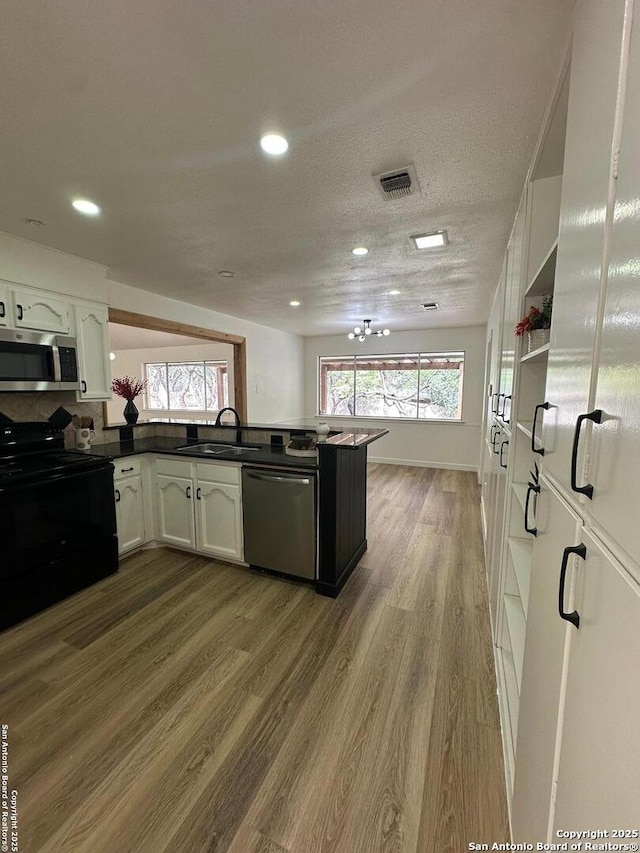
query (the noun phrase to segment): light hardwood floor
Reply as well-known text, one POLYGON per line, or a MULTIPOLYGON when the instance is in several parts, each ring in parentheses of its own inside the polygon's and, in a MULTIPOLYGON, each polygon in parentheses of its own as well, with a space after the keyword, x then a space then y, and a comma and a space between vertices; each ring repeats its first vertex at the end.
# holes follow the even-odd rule
POLYGON ((442 853, 467 850, 469 843, 509 840, 479 514, 479 495, 475 474, 454 471, 370 465, 368 551, 337 601, 321 597, 305 586, 165 549, 144 552, 125 561, 119 573, 0 636, 0 722, 8 723, 10 788, 18 789, 20 853, 144 853, 226 851, 233 853, 379 853, 442 853))

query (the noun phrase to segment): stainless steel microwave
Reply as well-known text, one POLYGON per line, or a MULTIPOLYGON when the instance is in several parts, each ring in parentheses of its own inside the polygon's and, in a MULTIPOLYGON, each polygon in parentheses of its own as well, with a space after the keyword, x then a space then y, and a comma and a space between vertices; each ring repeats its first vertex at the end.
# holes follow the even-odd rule
POLYGON ((0 330, 0 391, 27 391, 70 390, 79 389, 77 355, 77 346, 75 338, 47 333, 32 332, 13 330, 0 330))

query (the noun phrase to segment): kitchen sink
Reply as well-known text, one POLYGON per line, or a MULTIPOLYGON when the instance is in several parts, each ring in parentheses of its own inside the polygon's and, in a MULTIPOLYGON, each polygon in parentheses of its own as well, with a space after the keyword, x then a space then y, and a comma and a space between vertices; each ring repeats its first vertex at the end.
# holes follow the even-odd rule
POLYGON ((216 455, 225 453, 238 456, 247 453, 258 451, 261 448, 209 443, 202 443, 184 446, 176 449, 179 451, 186 451, 200 453, 210 455, 216 455))

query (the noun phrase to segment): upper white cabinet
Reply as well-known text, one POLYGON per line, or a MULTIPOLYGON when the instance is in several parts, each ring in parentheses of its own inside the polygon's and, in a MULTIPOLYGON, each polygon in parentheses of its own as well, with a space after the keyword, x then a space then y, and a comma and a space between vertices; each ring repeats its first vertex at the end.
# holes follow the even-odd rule
POLYGON ((77 394, 78 400, 103 400, 111 398, 111 374, 109 356, 108 323, 108 309, 101 305, 75 305, 75 321, 78 352, 80 389, 77 394))
MULTIPOLYGON (((607 212, 611 205, 612 149, 626 0, 583 0, 577 6, 573 39, 559 234, 554 293, 553 313, 545 398, 552 405, 544 414, 543 445, 545 449, 544 466, 566 491, 570 491, 571 453, 577 417, 589 411, 599 301, 600 297, 607 212)), ((579 459, 578 468, 582 475, 586 456, 579 459)))
POLYGON ((30 289, 13 288, 11 294, 13 313, 13 324, 15 328, 23 328, 32 330, 45 331, 66 335, 72 331, 71 320, 71 308, 69 303, 47 292, 30 289))
POLYGON ((588 502, 587 509, 595 522, 640 566, 640 526, 637 521, 640 497, 640 337, 640 171, 640 20, 633 27, 620 151, 607 282, 594 409, 603 411, 602 424, 592 424, 591 466, 587 478, 594 488, 592 501, 588 502))
POLYGON ((0 326, 5 326, 9 325, 9 317, 10 307, 8 286, 4 283, 0 281, 0 326))

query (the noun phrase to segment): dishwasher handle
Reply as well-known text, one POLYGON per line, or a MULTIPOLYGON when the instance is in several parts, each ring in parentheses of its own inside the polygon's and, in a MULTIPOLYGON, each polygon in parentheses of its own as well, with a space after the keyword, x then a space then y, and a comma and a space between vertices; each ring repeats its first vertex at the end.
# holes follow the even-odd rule
POLYGON ((301 477, 294 475, 269 475, 245 470, 245 475, 252 479, 271 482, 286 482, 307 485, 311 482, 309 477, 301 477))

